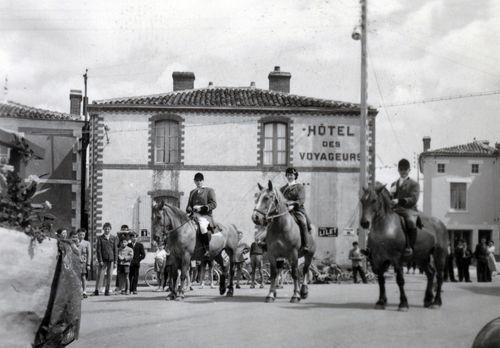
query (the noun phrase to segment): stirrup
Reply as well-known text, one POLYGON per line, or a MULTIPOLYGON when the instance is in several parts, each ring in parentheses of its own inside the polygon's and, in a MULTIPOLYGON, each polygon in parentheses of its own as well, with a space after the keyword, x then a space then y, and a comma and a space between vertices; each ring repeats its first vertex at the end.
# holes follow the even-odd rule
POLYGON ((405 248, 403 255, 403 256, 408 257, 413 255, 413 249, 410 247, 406 247, 408 248, 405 248))

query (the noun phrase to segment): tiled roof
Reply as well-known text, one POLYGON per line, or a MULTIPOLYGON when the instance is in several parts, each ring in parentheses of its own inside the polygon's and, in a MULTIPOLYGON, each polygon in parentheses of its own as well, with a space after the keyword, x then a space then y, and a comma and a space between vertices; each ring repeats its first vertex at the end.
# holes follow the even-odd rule
POLYGON ((340 108, 349 111, 359 110, 359 104, 350 103, 295 95, 286 93, 255 88, 256 87, 209 87, 205 88, 184 90, 155 95, 119 98, 94 101, 92 105, 145 105, 183 107, 247 107, 251 108, 266 107, 316 108, 340 108))
POLYGON ((74 120, 75 118, 68 114, 47 110, 32 107, 24 105, 10 101, 0 102, 0 117, 19 118, 23 118, 43 120, 74 120))
POLYGON ((428 151, 421 153, 421 156, 471 156, 475 157, 480 156, 494 156, 498 154, 498 150, 488 145, 481 141, 474 140, 473 142, 462 145, 460 145, 428 151))

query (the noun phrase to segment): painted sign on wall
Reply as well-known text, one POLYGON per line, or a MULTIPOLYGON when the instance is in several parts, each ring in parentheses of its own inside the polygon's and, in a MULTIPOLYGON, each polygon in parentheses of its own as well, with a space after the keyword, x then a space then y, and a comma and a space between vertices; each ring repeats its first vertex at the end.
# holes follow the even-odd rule
POLYGON ((321 237, 338 237, 338 228, 336 227, 318 227, 318 236, 321 237))
POLYGON ((350 167, 359 167, 360 156, 359 149, 359 126, 347 123, 343 123, 339 120, 324 120, 304 124, 297 124, 296 128, 297 130, 294 145, 294 162, 298 166, 350 167))

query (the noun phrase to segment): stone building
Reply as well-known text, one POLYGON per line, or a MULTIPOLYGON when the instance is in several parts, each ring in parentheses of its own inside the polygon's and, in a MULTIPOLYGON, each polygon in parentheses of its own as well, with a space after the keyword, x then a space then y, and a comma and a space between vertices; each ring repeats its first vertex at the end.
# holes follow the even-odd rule
POLYGON ((19 133, 42 150, 43 156, 39 156, 28 162, 24 171, 24 176, 35 175, 40 176, 42 185, 41 189, 49 189, 42 194, 35 197, 34 203, 49 201, 52 205, 51 215, 55 217, 53 224, 54 229, 63 227, 72 228, 79 228, 81 221, 81 178, 82 164, 81 147, 82 129, 84 122, 80 120, 80 116, 45 110, 8 101, 0 103, 0 127, 19 133))
POLYGON ((424 151, 419 155, 420 169, 424 176, 424 185, 423 207, 424 213, 434 216, 442 220, 447 227, 450 235, 450 240, 456 244, 458 239, 463 238, 473 248, 481 238, 494 241, 497 246, 500 242, 499 228, 500 220, 500 144, 495 144, 495 147, 490 146, 488 141, 474 141, 466 144, 433 150, 430 150, 430 138, 426 137, 424 141, 424 151))
MULTIPOLYGON (((189 192, 194 188, 193 177, 196 172, 204 172, 205 184, 215 189, 218 205, 214 213, 215 219, 225 223, 234 223, 243 231, 245 242, 252 242, 256 228, 251 220, 258 183, 265 184, 270 180, 276 185, 285 185, 284 170, 292 165, 300 172, 299 181, 305 185, 307 198, 306 208, 319 231, 314 237, 319 245, 317 258, 331 257, 346 262, 351 240, 357 239, 360 144, 360 109, 358 104, 313 98, 289 94, 291 75, 277 67, 269 75, 269 89, 256 88, 254 82, 248 87, 217 87, 210 83, 208 87, 194 89, 195 74, 191 72, 173 72, 173 91, 162 94, 95 101, 89 105, 90 129, 91 224, 96 234, 100 233, 104 222, 110 221, 115 232, 124 223, 139 231, 146 244, 154 232, 151 215, 152 201, 160 198, 185 209, 189 192)), ((375 110, 369 109, 369 171, 373 179, 374 164, 375 110)))

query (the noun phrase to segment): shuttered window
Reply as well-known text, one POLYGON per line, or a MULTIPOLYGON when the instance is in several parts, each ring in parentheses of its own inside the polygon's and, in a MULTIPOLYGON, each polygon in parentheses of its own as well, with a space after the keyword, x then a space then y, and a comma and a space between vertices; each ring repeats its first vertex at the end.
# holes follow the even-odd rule
POLYGON ((466 196, 467 184, 465 183, 451 183, 450 186, 450 208, 456 210, 466 210, 466 196))
POLYGON ((179 133, 179 122, 170 120, 164 120, 155 122, 155 163, 166 163, 168 164, 179 163, 179 133))
POLYGON ((278 122, 273 122, 269 123, 264 123, 264 136, 263 159, 263 165, 287 165, 287 145, 288 141, 287 136, 287 124, 278 122))

